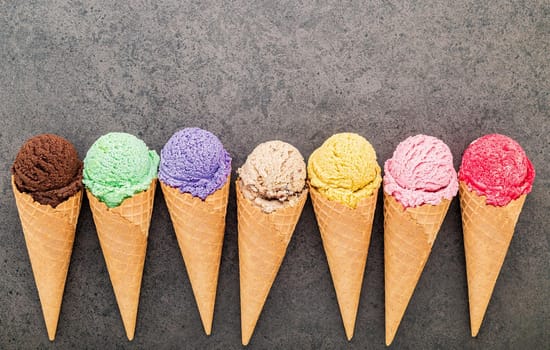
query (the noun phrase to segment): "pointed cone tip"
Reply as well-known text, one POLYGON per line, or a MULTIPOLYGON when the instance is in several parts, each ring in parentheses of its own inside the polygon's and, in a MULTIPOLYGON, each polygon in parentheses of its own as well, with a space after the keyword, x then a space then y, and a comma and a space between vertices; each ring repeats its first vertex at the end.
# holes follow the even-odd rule
POLYGON ((126 329, 126 335, 129 341, 132 341, 134 338, 135 332, 135 328, 131 329, 130 331, 130 329, 126 329))
POLYGON ((201 319, 201 320, 205 334, 209 336, 211 334, 212 324, 212 320, 209 322, 203 319, 202 314, 199 308, 199 312, 201 319))
MULTIPOLYGON (((478 335, 481 325, 481 321, 476 322, 476 321, 471 318, 470 320, 471 334, 472 337, 476 337, 478 335)), ((472 312, 470 309, 470 314, 472 314, 472 312)), ((482 319, 483 321, 483 318, 482 319)))
POLYGON ((345 331, 347 340, 350 341, 352 340, 350 339, 352 339, 354 335, 354 330, 352 326, 351 330, 348 330, 349 327, 345 327, 345 331))
POLYGON ((56 323, 56 324, 51 326, 48 324, 46 324, 47 331, 48 335, 48 339, 53 342, 55 339, 56 334, 57 322, 56 323))
POLYGON ((251 329, 245 330, 243 326, 241 326, 242 328, 242 344, 243 346, 247 346, 249 343, 251 339, 253 332, 254 329, 250 330, 251 329))
POLYGON ((389 334, 387 330, 386 333, 386 342, 385 340, 386 346, 390 346, 394 339, 395 334, 389 334))
POLYGON ((41 304, 46 328, 48 337, 49 340, 53 342, 55 340, 58 323, 59 318, 60 310, 55 314, 51 311, 53 309, 45 307, 44 306, 41 299, 41 304))

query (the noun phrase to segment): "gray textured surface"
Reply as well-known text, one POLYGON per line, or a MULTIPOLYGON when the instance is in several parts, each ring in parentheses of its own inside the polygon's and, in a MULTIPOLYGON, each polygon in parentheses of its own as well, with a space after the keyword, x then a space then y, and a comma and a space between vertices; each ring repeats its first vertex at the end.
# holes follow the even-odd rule
MULTIPOLYGON (((48 342, 29 262, 9 182, 9 168, 20 145, 34 133, 53 132, 73 140, 82 156, 95 139, 106 132, 120 130, 138 135, 158 151, 176 129, 186 126, 201 126, 219 135, 239 166, 256 144, 269 139, 281 139, 296 145, 306 157, 332 133, 350 130, 361 133, 373 143, 382 162, 389 157, 399 140, 420 132, 440 137, 451 146, 457 167, 463 150, 470 141, 485 133, 500 132, 514 137, 523 145, 538 171, 533 191, 528 197, 479 336, 473 340, 469 334, 467 292, 458 200, 454 200, 394 342, 395 348, 548 348, 550 341, 550 244, 548 235, 550 139, 550 6, 549 1, 337 1, 327 2, 289 1, 122 1, 0 1, 0 149, 0 191, 0 348, 240 348, 240 335, 235 198, 231 195, 213 330, 211 337, 205 337, 161 192, 157 195, 151 228, 135 341, 127 343, 86 200, 83 205, 55 343, 48 342)), ((347 343, 312 208, 308 201, 249 348, 384 348, 382 210, 378 206, 354 340, 347 343)))

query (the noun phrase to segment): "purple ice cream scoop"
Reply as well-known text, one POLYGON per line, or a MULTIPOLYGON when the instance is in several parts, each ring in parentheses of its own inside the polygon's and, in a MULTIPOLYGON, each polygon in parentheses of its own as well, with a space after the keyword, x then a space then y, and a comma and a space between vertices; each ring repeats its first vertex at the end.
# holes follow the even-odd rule
POLYGON ((226 182, 231 170, 231 158, 220 141, 214 134, 199 128, 185 128, 175 133, 162 148, 158 178, 167 185, 178 189, 183 193, 188 193, 203 200, 209 195, 222 187, 226 182))

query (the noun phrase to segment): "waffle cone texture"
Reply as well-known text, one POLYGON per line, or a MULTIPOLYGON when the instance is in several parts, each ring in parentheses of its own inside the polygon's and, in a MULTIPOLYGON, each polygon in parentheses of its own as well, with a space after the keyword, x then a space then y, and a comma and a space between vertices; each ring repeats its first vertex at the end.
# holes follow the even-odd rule
POLYGON ((286 252, 286 250, 307 198, 307 189, 302 193, 297 203, 293 206, 286 206, 268 214, 264 212, 257 206, 243 196, 240 187, 240 181, 236 180, 238 226, 238 236, 240 279, 241 322, 242 334, 242 344, 246 346, 249 342, 272 285, 278 272, 286 252))
POLYGON ((182 193, 177 189, 160 182, 161 187, 170 215, 181 252, 191 284, 204 329, 207 335, 211 334, 218 278, 225 228, 225 222, 230 182, 229 176, 224 186, 208 196, 204 201, 187 193, 182 193))
POLYGON ((96 198, 91 192, 87 191, 89 202, 98 236, 117 302, 128 340, 134 339, 141 283, 146 252, 148 234, 153 206, 156 183, 156 179, 151 182, 148 189, 124 200, 118 207, 110 208, 96 198))
POLYGON ((20 192, 17 188, 12 177, 12 186, 29 256, 46 326, 49 340, 53 342, 55 338, 65 285, 69 265, 74 241, 77 221, 81 206, 82 196, 82 190, 54 208, 49 205, 43 205, 35 201, 30 194, 20 192))
POLYGON ((438 205, 425 204, 414 208, 405 208, 392 196, 384 192, 384 245, 385 303, 386 345, 390 346, 392 342, 430 254, 435 239, 450 205, 450 201, 445 199, 438 205))
POLYGON ((516 224, 525 201, 526 195, 522 195, 505 206, 500 207, 486 204, 486 197, 477 195, 474 191, 470 191, 465 183, 460 181, 459 190, 467 273, 469 302, 471 333, 472 337, 477 336, 504 260, 515 229, 516 224))
POLYGON ((329 200, 314 188, 310 187, 310 193, 323 244, 334 286, 347 339, 351 340, 353 336, 368 252, 378 191, 372 195, 361 200, 355 209, 349 207, 336 201, 329 200))

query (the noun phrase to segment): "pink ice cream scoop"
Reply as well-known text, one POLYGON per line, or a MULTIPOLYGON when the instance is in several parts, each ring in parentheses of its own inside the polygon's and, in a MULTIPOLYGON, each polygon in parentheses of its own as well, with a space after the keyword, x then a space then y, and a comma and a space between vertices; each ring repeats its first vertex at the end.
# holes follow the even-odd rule
POLYGON ((525 194, 531 191, 535 175, 534 167, 519 144, 509 137, 498 134, 490 134, 482 137, 471 143, 464 153, 459 173, 459 180, 465 182, 468 186, 469 190, 474 191, 481 196, 486 196, 486 203, 495 206, 503 206, 525 194))
POLYGON ((453 166, 453 159, 452 154, 448 146, 437 138, 425 135, 417 135, 408 138, 398 145, 391 158, 386 161, 384 167, 385 172, 383 182, 385 192, 392 196, 406 208, 419 206, 425 204, 437 205, 444 199, 450 200, 457 194, 458 188, 457 174, 453 166))

